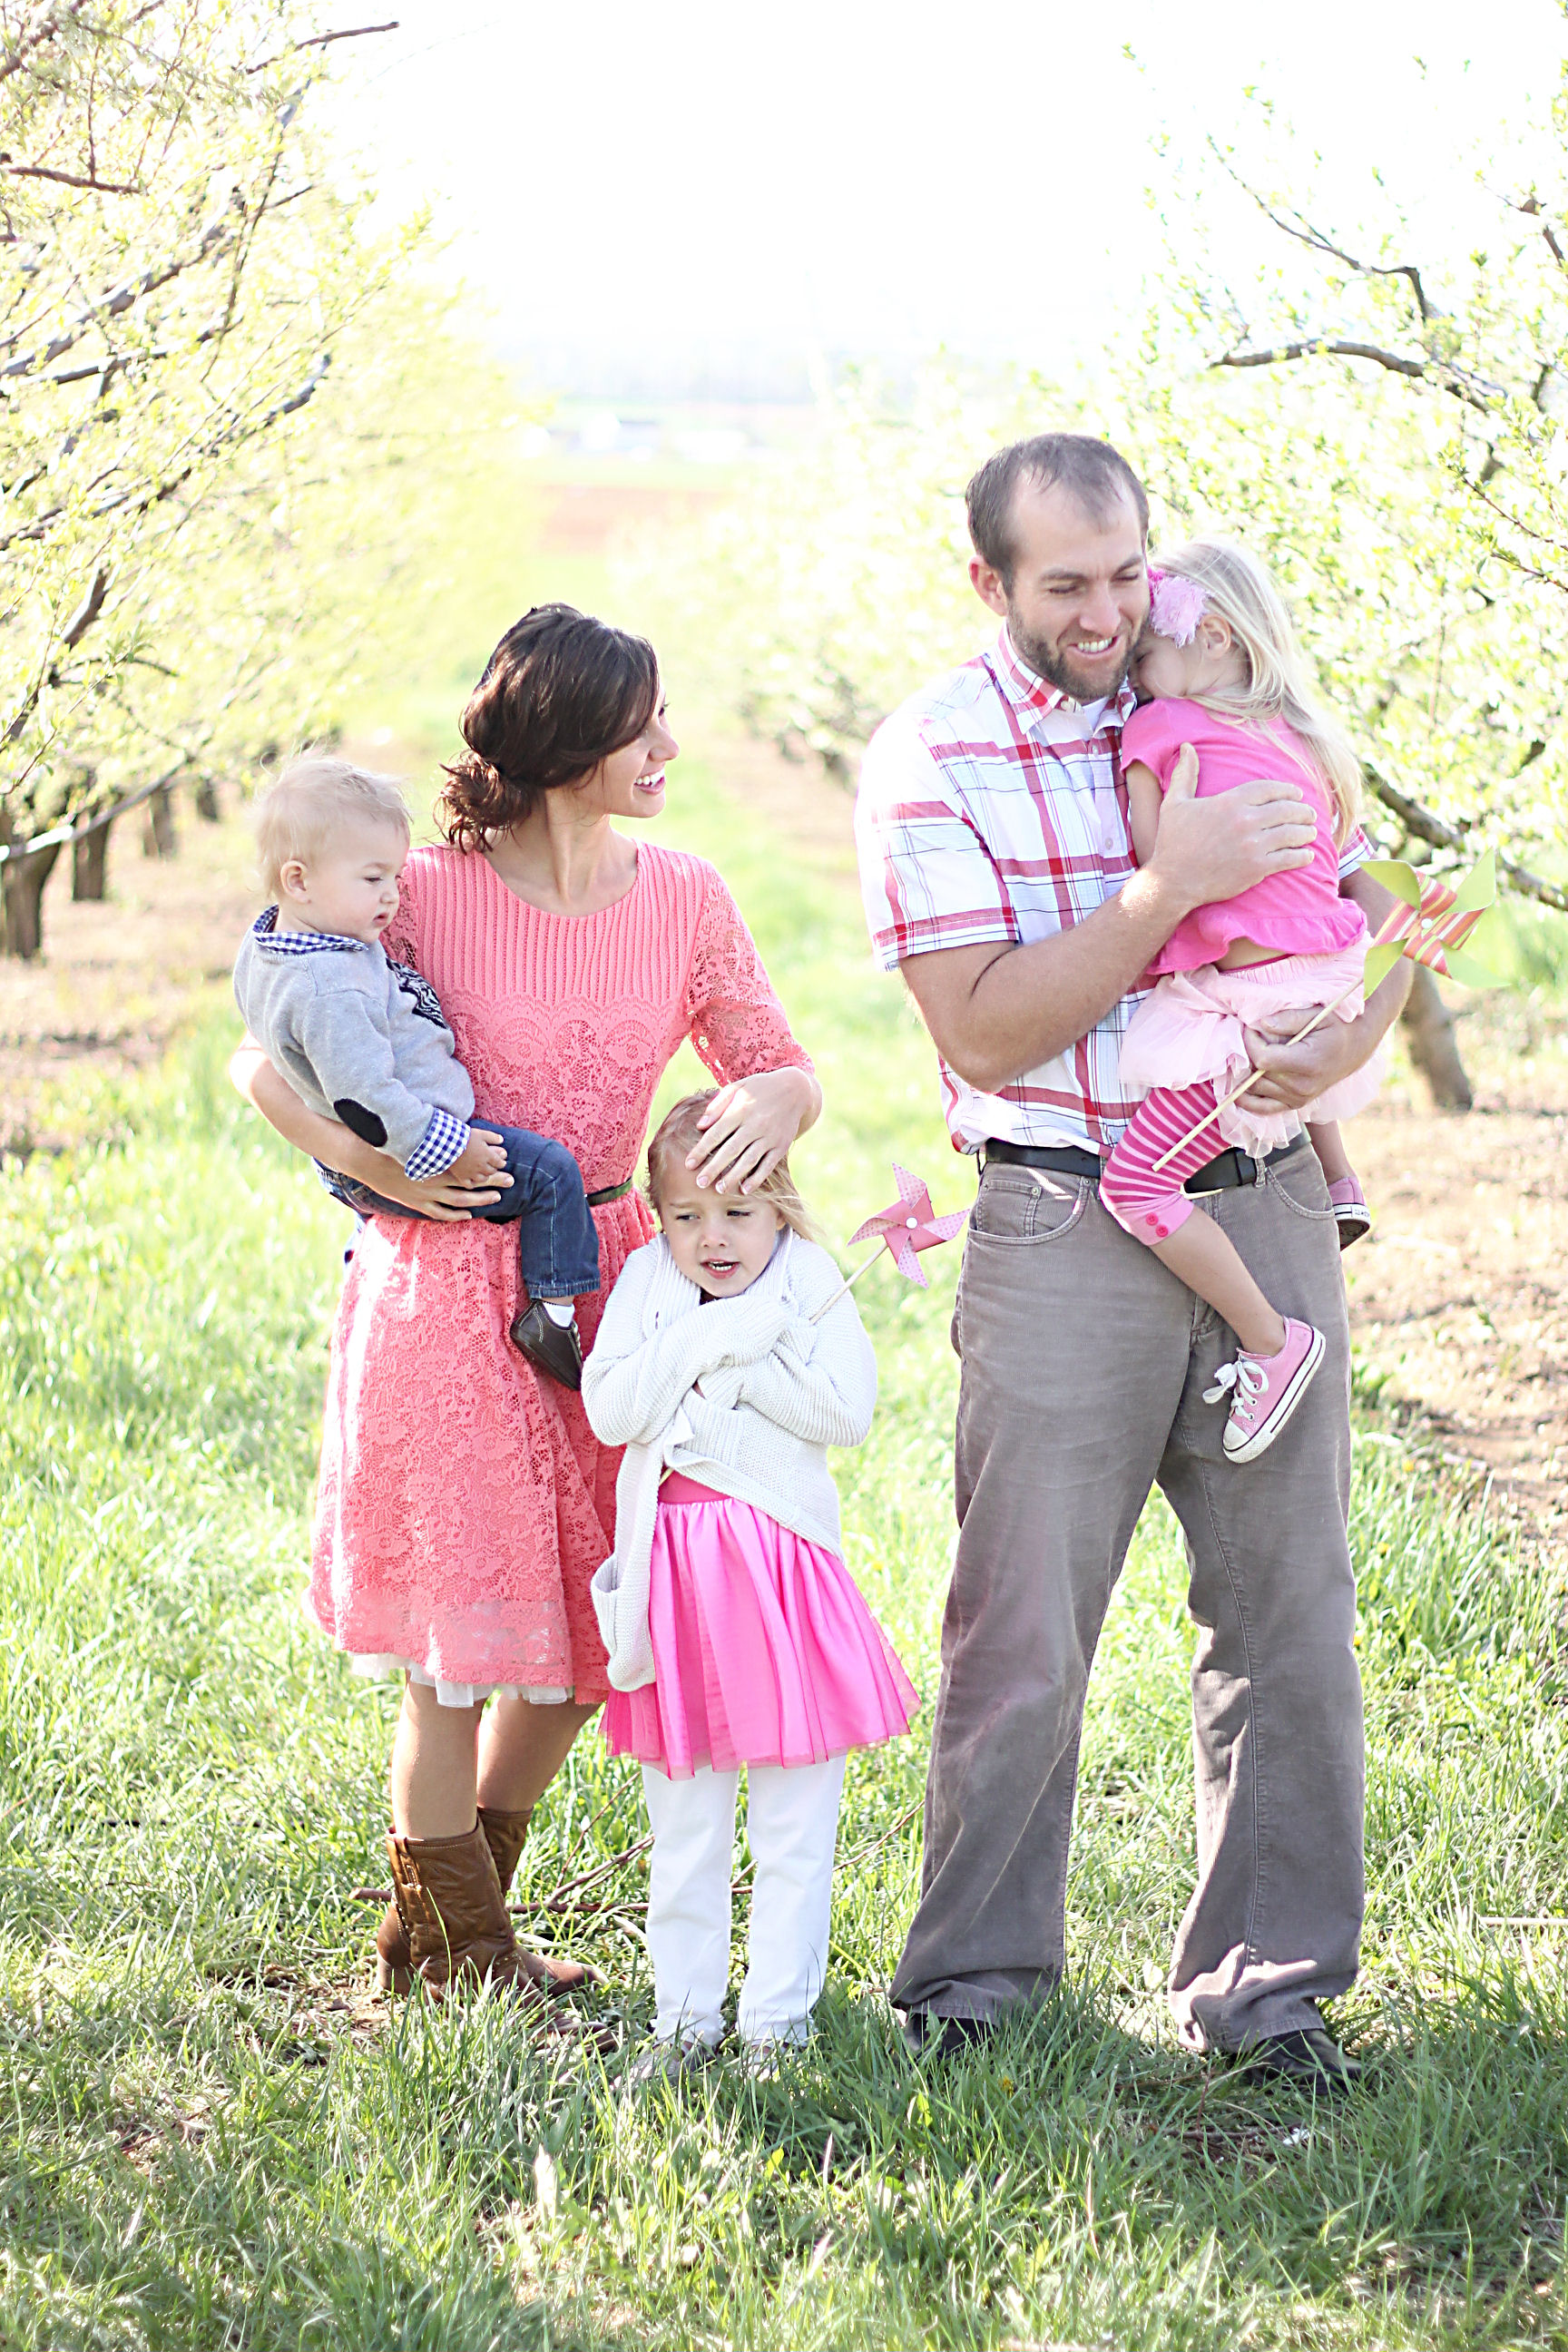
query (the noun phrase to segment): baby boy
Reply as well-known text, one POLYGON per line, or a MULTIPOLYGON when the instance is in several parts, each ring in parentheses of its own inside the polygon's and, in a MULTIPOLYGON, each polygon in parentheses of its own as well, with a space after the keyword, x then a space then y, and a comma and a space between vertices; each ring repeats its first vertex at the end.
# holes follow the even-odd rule
MULTIPOLYGON (((494 1180, 496 1142, 511 1185, 473 1214, 495 1222, 519 1221, 521 1269, 530 1302, 511 1325, 511 1339, 538 1368, 570 1389, 580 1388, 582 1356, 574 1298, 599 1288, 598 1243, 577 1162, 560 1142, 491 1120, 474 1127, 475 1095, 434 991, 416 970, 389 959, 379 940, 399 905, 398 878, 409 848, 409 821, 398 785, 335 757, 313 753, 293 760, 259 803, 256 818, 263 880, 271 903, 247 933, 235 969, 235 992, 249 1031, 307 1105, 396 1160, 406 1177, 494 1180)), ((417 1213, 323 1167, 327 1187, 359 1215, 418 1216, 417 1213)))

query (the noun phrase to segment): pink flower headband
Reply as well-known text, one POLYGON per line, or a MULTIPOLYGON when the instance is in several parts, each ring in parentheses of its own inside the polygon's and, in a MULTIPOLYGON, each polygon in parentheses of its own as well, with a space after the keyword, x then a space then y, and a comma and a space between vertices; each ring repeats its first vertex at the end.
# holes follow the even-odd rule
POLYGON ((1150 622, 1154 630, 1181 647, 1190 644, 1195 637, 1198 624, 1208 604, 1207 593, 1202 585, 1180 574, 1150 568, 1148 575, 1152 591, 1150 622))

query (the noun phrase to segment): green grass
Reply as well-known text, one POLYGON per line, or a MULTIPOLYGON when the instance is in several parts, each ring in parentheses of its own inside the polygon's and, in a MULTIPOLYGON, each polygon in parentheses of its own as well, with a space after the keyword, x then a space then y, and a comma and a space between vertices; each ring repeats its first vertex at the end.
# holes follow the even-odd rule
MULTIPOLYGON (((638 1938, 637 1782, 589 1737, 542 1810, 522 1885, 538 1935, 570 1934, 611 1976, 579 2030, 546 2039, 497 2001, 380 2016, 363 1997, 371 1917, 351 1890, 377 1876, 393 1693, 353 1682, 296 1611, 342 1219, 303 1170, 228 1097, 217 1030, 195 1035, 161 1074, 105 1090, 96 1114, 113 1144, 0 1176, 0 1359, 6 1370, 0 1585, 0 2347, 1293 2347, 1568 2344, 1561 2265, 1568 2140, 1564 1785, 1568 1757, 1559 1603, 1465 1492, 1370 1417, 1356 1454, 1355 1523, 1369 1713, 1371 1904, 1363 1979, 1337 2021, 1378 2063, 1371 2089, 1341 2115, 1207 2071, 1173 2047, 1158 1988, 1193 1868, 1183 1561, 1167 1512, 1147 1512, 1108 1626, 1091 1696, 1070 1907, 1071 1988, 982 2059, 923 2073, 901 2053, 882 1993, 911 1900, 925 1732, 850 1766, 830 1981, 814 2047, 777 2082, 748 2083, 722 2063, 684 2089, 623 2087, 618 2050, 647 2021, 649 1988, 638 1938), (563 1919, 551 1890, 602 1862, 606 1908, 563 1919)), ((667 835, 714 853, 738 888, 800 1032, 820 1057, 831 1114, 798 1155, 805 1190, 837 1234, 885 1200, 895 1150, 953 1205, 967 1188, 940 1131, 929 1052, 894 987, 873 975, 845 886, 748 830, 717 783, 689 757, 667 835)), ((871 1443, 841 1465, 850 1559, 930 1700, 951 1528, 951 1252, 922 1293, 878 1273, 863 1287, 884 1396, 871 1443)))

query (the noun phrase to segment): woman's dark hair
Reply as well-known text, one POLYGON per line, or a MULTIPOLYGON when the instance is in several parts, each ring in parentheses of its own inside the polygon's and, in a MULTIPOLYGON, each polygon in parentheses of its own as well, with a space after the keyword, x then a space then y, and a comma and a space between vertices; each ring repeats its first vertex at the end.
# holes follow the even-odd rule
POLYGON ((649 643, 557 602, 531 609, 502 635, 462 714, 460 729, 469 751, 445 770, 447 782, 437 805, 442 828, 452 845, 470 851, 526 820, 548 791, 584 781, 607 756, 635 740, 653 718, 658 696, 658 661, 649 643))

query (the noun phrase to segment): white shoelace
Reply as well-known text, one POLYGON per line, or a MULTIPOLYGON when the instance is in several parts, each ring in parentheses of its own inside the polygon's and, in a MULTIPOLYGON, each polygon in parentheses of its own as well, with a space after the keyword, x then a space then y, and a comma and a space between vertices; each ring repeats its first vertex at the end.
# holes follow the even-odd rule
POLYGON ((1204 1401, 1212 1403, 1221 1402, 1232 1388, 1238 1390, 1235 1408, 1242 1417, 1248 1418, 1258 1399, 1268 1391, 1268 1376, 1258 1360, 1241 1353, 1235 1360, 1219 1368, 1215 1375, 1215 1385, 1204 1392, 1204 1401))

